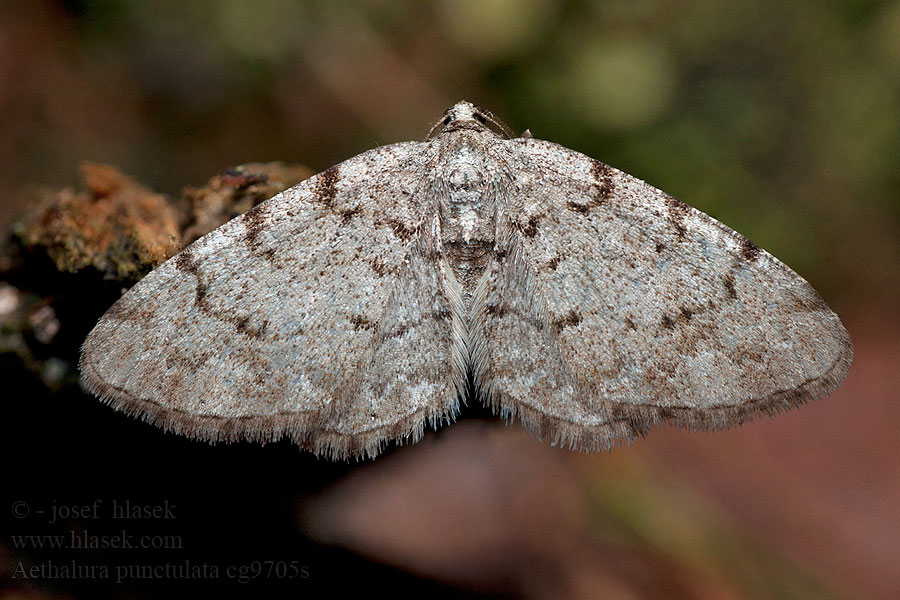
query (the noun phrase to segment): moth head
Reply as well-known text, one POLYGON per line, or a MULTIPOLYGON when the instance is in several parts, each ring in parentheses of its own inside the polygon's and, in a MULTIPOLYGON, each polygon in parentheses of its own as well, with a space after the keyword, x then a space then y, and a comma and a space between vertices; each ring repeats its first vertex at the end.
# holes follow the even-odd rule
POLYGON ((447 109, 441 119, 432 128, 428 136, 429 139, 448 133, 464 129, 488 132, 507 140, 513 136, 511 131, 488 112, 467 101, 461 101, 447 109))

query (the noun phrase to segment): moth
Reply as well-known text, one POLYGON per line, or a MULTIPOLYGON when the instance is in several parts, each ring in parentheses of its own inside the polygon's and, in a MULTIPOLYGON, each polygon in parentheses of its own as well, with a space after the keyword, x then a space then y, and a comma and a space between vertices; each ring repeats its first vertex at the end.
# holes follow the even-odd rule
POLYGON ((426 430, 454 420, 462 402, 484 402, 495 413, 556 444, 591 452, 635 439, 662 421, 701 431, 734 426, 759 413, 770 415, 832 392, 842 383, 852 359, 852 343, 840 319, 804 279, 738 232, 640 180, 568 148, 526 135, 514 137, 485 111, 461 101, 446 111, 426 139, 377 147, 334 166, 268 200, 203 237, 148 274, 109 309, 84 341, 80 363, 85 387, 113 407, 180 434, 209 441, 290 439, 301 447, 329 459, 374 457, 390 442, 417 442, 426 430))

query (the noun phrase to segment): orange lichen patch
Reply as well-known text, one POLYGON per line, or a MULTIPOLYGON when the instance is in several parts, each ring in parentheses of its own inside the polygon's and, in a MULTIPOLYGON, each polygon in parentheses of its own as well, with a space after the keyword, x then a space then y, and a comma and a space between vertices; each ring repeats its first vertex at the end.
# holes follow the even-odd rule
POLYGON ((33 209, 20 220, 15 230, 23 245, 29 249, 46 252, 61 272, 73 272, 92 267, 103 273, 104 277, 124 281, 135 281, 198 238, 270 197, 309 177, 313 173, 307 167, 270 163, 254 163, 226 169, 212 178, 202 188, 184 187, 183 202, 153 192, 111 166, 85 162, 81 168, 86 191, 77 192, 69 187, 59 191, 41 190, 34 192, 33 209))
POLYGON ((245 165, 224 169, 221 173, 211 178, 203 188, 185 187, 182 193, 191 208, 190 223, 184 231, 183 239, 186 245, 238 215, 252 208, 261 202, 304 180, 314 173, 304 166, 274 163, 249 163, 245 165))
POLYGON ((84 162, 81 168, 83 181, 88 191, 76 192, 70 188, 55 192, 47 190, 38 192, 35 208, 17 224, 16 233, 26 247, 33 250, 43 249, 60 271, 73 272, 92 267, 103 273, 106 278, 122 280, 136 280, 182 248, 180 228, 184 216, 165 196, 152 192, 111 166, 84 162))

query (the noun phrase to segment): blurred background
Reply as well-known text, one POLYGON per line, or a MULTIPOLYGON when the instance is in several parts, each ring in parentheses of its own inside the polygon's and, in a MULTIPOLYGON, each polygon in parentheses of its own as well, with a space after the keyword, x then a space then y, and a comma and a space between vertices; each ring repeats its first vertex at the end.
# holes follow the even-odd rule
POLYGON ((611 1, 493 0, 361 2, 83 0, 0 4, 0 226, 9 242, 0 270, 14 267, 17 239, 11 233, 32 207, 33 186, 82 189, 79 167, 83 160, 111 164, 156 192, 176 197, 186 185, 199 186, 226 167, 253 161, 305 165, 315 172, 378 144, 423 138, 445 109, 462 98, 475 102, 509 125, 583 152, 651 183, 744 233, 807 278, 841 316, 855 343, 855 362, 843 387, 831 396, 786 414, 710 435, 663 428, 627 448, 590 457, 553 448, 477 412, 412 447, 398 448, 372 463, 331 465, 284 444, 212 446, 177 438, 109 410, 78 388, 74 366, 81 338, 124 286, 87 273, 45 277, 38 267, 0 293, 0 313, 9 314, 26 292, 53 309, 58 327, 14 346, 4 330, 0 426, 5 462, 0 548, 0 597, 156 597, 180 588, 234 582, 226 567, 295 562, 300 576, 247 570, 249 583, 275 585, 286 594, 381 588, 431 595, 548 598, 900 598, 900 274, 900 1, 611 1), (182 546, 152 550, 48 549, 19 536, 69 535, 86 531, 108 537, 123 532, 178 536, 182 546), (177 519, 114 520, 109 513, 114 499, 150 506, 175 504, 177 519), (174 571, 118 570, 126 566, 182 564, 217 566, 219 573, 180 577, 174 571), (51 524, 52 508, 89 506, 100 500, 100 514, 71 511, 51 524))

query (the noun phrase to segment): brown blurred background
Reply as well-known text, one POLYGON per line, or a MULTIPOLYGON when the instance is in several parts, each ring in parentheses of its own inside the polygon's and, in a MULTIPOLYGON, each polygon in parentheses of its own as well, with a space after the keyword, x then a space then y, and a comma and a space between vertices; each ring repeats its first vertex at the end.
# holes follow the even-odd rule
POLYGON ((200 185, 230 164, 279 160, 320 170, 375 145, 423 137, 446 108, 461 99, 472 100, 511 126, 591 155, 657 186, 744 233, 807 278, 843 318, 857 351, 848 380, 836 394, 792 412, 712 435, 661 429, 629 447, 591 457, 558 450, 478 414, 371 463, 330 466, 285 444, 209 446, 176 438, 114 413, 77 389, 73 367, 78 341, 122 286, 95 289, 66 278, 67 291, 78 290, 89 315, 53 304, 54 291, 34 286, 56 310, 61 329, 57 341, 31 350, 36 362, 0 354, 10 394, 1 393, 5 472, 0 597, 151 597, 216 580, 132 579, 110 591, 100 577, 22 578, 17 566, 74 560, 99 565, 195 561, 220 564, 295 559, 310 569, 303 580, 275 581, 285 593, 390 587, 397 592, 542 598, 900 598, 900 274, 900 1, 564 1, 540 0, 361 2, 83 0, 0 4, 0 223, 5 235, 29 208, 30 186, 79 187, 81 161, 111 163, 153 190, 176 196, 185 185, 200 185), (178 503, 182 512, 166 531, 184 536, 184 548, 171 554, 59 552, 17 546, 10 536, 122 529, 109 519, 72 519, 61 525, 9 514, 14 501, 34 507, 87 503, 99 498, 178 503))

